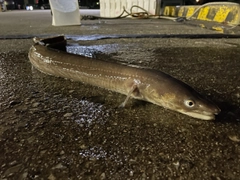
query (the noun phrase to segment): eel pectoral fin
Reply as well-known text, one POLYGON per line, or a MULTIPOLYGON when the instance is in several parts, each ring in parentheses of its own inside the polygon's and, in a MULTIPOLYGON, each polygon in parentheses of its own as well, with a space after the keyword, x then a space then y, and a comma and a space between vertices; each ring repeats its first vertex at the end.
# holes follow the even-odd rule
POLYGON ((120 108, 125 107, 126 104, 129 99, 132 95, 134 96, 138 96, 139 94, 139 89, 137 84, 135 82, 131 87, 129 92, 128 93, 126 98, 123 103, 120 103, 122 104, 118 107, 122 107, 120 108))

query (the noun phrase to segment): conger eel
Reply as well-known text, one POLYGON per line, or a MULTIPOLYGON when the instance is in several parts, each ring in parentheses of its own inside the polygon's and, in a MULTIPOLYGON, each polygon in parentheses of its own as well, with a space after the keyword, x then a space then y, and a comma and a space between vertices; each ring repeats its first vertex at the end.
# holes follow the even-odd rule
POLYGON ((157 105, 185 114, 192 117, 204 120, 214 120, 216 115, 220 112, 220 109, 212 102, 204 98, 192 88, 188 85, 179 80, 178 80, 171 76, 160 71, 142 68, 138 68, 116 63, 93 59, 83 56, 68 53, 59 49, 64 49, 66 45, 66 41, 63 35, 56 37, 39 40, 35 38, 35 44, 29 49, 29 59, 33 66, 42 72, 47 74, 79 81, 103 88, 123 94, 127 96, 125 101, 120 105, 124 107, 130 97, 150 102, 157 105))

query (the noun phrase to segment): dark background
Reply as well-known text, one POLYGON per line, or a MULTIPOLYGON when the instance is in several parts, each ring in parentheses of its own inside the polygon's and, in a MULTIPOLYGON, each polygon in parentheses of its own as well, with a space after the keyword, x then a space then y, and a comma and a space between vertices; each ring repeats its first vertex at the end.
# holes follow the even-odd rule
MULTIPOLYGON (((7 9, 13 10, 14 9, 19 9, 19 6, 17 5, 20 5, 20 9, 25 9, 25 6, 30 5, 34 5, 34 8, 39 8, 44 4, 49 4, 49 0, 6 0, 7 4, 7 9)), ((235 2, 240 3, 240 0, 199 0, 198 2, 195 0, 162 0, 161 3, 167 5, 194 5, 198 4, 199 5, 210 2, 218 2, 222 1, 231 2, 235 2)), ((79 1, 79 5, 82 6, 90 8, 99 8, 99 0, 77 0, 79 1)))

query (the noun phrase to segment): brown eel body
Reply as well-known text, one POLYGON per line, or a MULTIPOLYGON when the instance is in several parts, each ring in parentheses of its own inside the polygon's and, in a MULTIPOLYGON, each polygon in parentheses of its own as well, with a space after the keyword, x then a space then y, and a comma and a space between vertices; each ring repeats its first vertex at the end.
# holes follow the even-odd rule
POLYGON ((219 113, 220 109, 214 104, 204 98, 191 87, 181 81, 176 79, 171 76, 160 71, 153 70, 128 66, 121 64, 94 59, 78 55, 71 54, 54 48, 58 46, 58 44, 64 45, 65 42, 64 37, 57 37, 39 41, 34 44, 30 49, 29 56, 30 61, 34 67, 44 73, 73 80, 78 81, 100 87, 126 95, 127 97, 121 106, 124 106, 130 97, 150 102, 155 104, 190 116, 196 118, 206 120, 211 120, 215 119, 215 115, 219 113))

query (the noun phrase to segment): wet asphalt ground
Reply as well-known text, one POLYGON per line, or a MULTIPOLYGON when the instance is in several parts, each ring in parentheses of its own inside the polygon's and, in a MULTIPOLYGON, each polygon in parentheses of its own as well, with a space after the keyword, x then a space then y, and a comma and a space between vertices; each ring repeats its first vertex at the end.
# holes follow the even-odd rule
POLYGON ((44 11, 11 11, 0 14, 0 152, 0 179, 93 179, 231 179, 239 179, 240 175, 240 64, 240 39, 224 39, 152 38, 130 38, 94 40, 94 36, 119 34, 124 35, 133 34, 137 35, 146 34, 214 34, 218 32, 166 20, 147 19, 137 20, 130 19, 112 20, 84 20, 81 26, 63 27, 51 27, 51 20, 50 11, 44 11), (222 111, 217 117, 215 121, 201 121, 160 107, 146 102, 130 100, 125 109, 115 108, 124 100, 125 96, 107 90, 81 83, 46 75, 33 68, 28 58, 28 51, 32 44, 31 36, 57 35, 66 34, 69 38, 76 37, 68 41, 68 51, 96 58, 152 68, 163 71, 189 84, 202 94, 219 105, 222 111), (73 41, 80 37, 81 41, 73 41))

